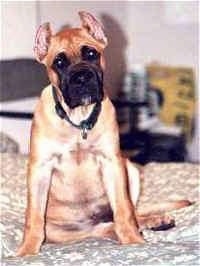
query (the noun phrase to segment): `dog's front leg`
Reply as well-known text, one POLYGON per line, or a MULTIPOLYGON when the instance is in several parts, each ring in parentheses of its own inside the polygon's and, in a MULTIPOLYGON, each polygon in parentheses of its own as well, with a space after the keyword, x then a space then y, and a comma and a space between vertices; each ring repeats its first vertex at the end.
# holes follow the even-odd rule
POLYGON ((133 205, 130 199, 128 189, 128 181, 127 172, 125 167, 125 163, 124 159, 117 155, 106 160, 106 163, 104 163, 103 176, 104 183, 113 212, 114 219, 114 223, 115 231, 119 239, 122 244, 139 243, 143 243, 144 241, 143 237, 141 236, 139 232, 135 214, 135 210, 133 205))
POLYGON ((22 243, 17 252, 16 256, 23 256, 38 253, 41 245, 44 240, 45 234, 44 230, 45 222, 45 213, 47 201, 48 193, 50 185, 51 176, 52 168, 52 160, 44 160, 38 158, 34 163, 30 158, 28 169, 27 183, 28 189, 27 205, 25 221, 25 226, 23 239, 22 243))

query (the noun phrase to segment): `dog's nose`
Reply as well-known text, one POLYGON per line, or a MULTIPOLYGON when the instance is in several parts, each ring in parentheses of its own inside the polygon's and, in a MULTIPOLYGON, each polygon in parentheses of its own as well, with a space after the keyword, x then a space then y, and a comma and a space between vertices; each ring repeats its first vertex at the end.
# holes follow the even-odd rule
POLYGON ((70 79, 70 83, 72 84, 79 85, 83 85, 87 83, 92 79, 94 75, 92 71, 88 69, 83 69, 85 70, 76 71, 78 72, 73 73, 70 79))

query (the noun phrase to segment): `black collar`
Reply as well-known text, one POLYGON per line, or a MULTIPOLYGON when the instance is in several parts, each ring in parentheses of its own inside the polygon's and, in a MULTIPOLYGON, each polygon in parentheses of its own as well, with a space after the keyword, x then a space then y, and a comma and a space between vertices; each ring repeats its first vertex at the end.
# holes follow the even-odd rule
POLYGON ((81 134, 83 139, 87 139, 87 131, 92 129, 96 123, 101 110, 101 103, 99 102, 95 104, 93 109, 91 113, 87 119, 81 121, 80 124, 76 124, 72 121, 71 121, 69 117, 63 108, 58 98, 55 87, 53 86, 52 85, 53 96, 55 103, 55 109, 57 114, 61 119, 65 119, 68 122, 73 126, 81 130, 81 134))

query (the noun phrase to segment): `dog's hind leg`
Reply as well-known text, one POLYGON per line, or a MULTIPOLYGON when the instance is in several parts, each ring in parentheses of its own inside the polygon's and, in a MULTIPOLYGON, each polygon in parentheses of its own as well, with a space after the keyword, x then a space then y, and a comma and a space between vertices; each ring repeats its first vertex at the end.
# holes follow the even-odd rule
POLYGON ((137 219, 139 226, 140 230, 142 230, 146 228, 151 229, 156 231, 169 229, 175 226, 175 222, 173 218, 172 219, 169 215, 165 215, 165 212, 179 209, 191 205, 191 203, 187 200, 180 200, 178 201, 170 202, 154 204, 152 205, 143 206, 141 211, 141 208, 139 213, 138 211, 137 214, 137 219))
POLYGON ((142 207, 138 213, 139 216, 145 216, 155 214, 160 214, 166 212, 175 210, 183 208, 191 205, 192 204, 190 201, 186 200, 178 200, 176 201, 171 201, 160 203, 144 205, 142 207))
MULTIPOLYGON (((166 230, 171 228, 175 226, 175 222, 170 216, 166 215, 165 216, 165 212, 174 210, 189 206, 191 203, 187 200, 177 200, 179 201, 174 201, 162 203, 154 204, 149 204, 145 206, 142 206, 142 210, 140 207, 140 212, 136 211, 136 216, 140 231, 146 228, 154 230, 166 230)), ((136 206, 138 198, 139 198, 140 190, 140 182, 141 174, 138 168, 132 163, 127 159, 126 160, 126 164, 129 181, 129 194, 133 205, 136 206)))

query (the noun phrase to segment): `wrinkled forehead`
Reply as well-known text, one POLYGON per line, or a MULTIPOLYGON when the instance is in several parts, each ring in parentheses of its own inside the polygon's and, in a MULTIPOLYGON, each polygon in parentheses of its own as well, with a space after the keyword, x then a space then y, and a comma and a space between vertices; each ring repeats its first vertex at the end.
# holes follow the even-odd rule
POLYGON ((53 60, 58 53, 64 52, 70 58, 76 57, 80 55, 80 53, 81 47, 86 46, 84 45, 93 47, 98 51, 101 53, 103 50, 103 48, 99 42, 94 39, 91 35, 89 35, 85 29, 81 29, 77 28, 78 29, 70 29, 64 30, 60 32, 53 36, 52 36, 48 54, 47 57, 48 62, 53 60))

